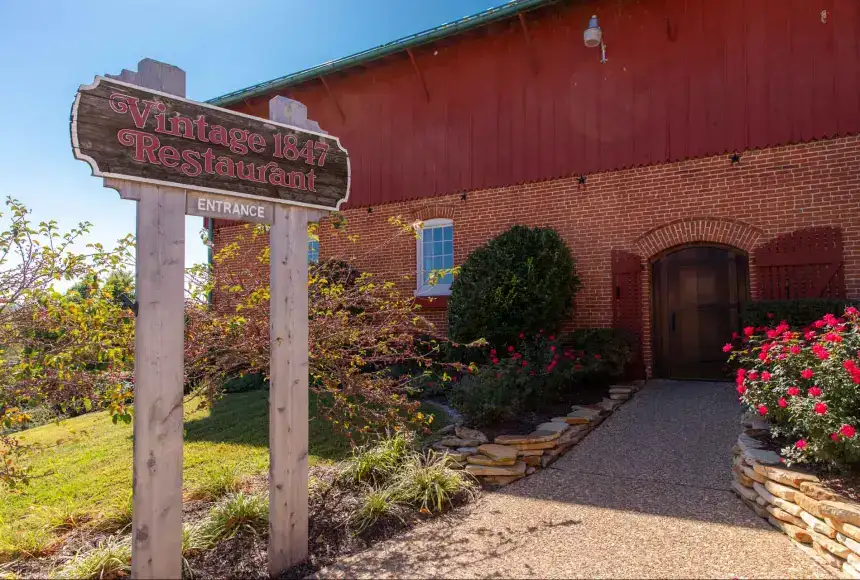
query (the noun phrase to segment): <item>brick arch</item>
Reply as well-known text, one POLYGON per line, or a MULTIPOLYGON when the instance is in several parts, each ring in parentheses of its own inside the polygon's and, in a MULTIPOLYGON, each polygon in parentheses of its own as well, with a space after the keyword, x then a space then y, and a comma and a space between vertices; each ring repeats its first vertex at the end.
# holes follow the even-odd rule
POLYGON ((650 258, 674 246, 690 243, 701 242, 717 243, 732 246, 749 253, 757 244, 763 233, 760 229, 743 222, 727 218, 712 218, 700 217, 678 219, 659 226, 644 233, 633 242, 634 251, 644 258, 650 258))
POLYGON ((441 204, 437 203, 433 203, 414 208, 411 211, 412 217, 417 220, 426 221, 432 219, 442 218, 453 219, 454 217, 455 209, 453 205, 441 204))

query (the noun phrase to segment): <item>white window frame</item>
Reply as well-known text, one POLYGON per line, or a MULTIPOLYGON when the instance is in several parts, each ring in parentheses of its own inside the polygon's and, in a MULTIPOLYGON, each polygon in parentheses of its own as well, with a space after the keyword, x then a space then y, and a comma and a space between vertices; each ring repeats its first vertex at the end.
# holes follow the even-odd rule
POLYGON ((454 242, 453 229, 454 224, 452 219, 444 218, 435 218, 422 222, 418 232, 416 247, 417 263, 417 277, 416 296, 449 296, 451 293, 451 285, 448 283, 438 283, 434 285, 427 284, 423 284, 424 275, 423 262, 423 249, 424 229, 428 228, 452 226, 452 247, 454 242))

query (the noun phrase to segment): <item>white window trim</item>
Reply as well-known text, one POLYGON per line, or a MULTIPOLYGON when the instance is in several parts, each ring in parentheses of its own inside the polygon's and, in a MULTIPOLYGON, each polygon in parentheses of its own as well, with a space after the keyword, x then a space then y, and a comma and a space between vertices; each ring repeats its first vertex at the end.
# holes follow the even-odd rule
MULTIPOLYGON (((452 226, 453 231, 453 220, 445 218, 435 218, 421 222, 416 241, 417 269, 417 277, 416 296, 449 296, 451 293, 451 284, 438 283, 434 285, 425 285, 422 283, 424 278, 423 261, 423 249, 424 227, 452 226)), ((452 230, 452 245, 454 239, 452 230)))

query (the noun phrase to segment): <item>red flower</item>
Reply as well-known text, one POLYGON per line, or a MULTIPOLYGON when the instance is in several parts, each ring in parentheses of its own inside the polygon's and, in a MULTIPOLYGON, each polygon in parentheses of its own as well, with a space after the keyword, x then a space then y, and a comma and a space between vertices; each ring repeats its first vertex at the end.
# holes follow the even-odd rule
POLYGON ((528 361, 527 360, 523 360, 522 362, 522 366, 525 367, 529 366, 528 365, 528 361))
POLYGON ((748 373, 748 378, 751 380, 756 380, 758 377, 758 372, 753 370, 748 373))
POLYGON ((830 437, 832 440, 837 442, 840 441, 841 437, 839 433, 832 433, 831 432, 830 437))
POLYGON ((855 428, 852 425, 845 424, 839 429, 840 434, 848 438, 851 438, 855 436, 856 432, 855 428))
POLYGON ((804 449, 807 445, 806 441, 804 439, 800 439, 795 443, 795 447, 798 449, 804 449))
POLYGON ((525 337, 524 333, 521 332, 519 335, 520 340, 521 339, 524 339, 525 337))
POLYGON ((816 414, 823 415, 827 412, 828 408, 826 404, 822 402, 817 402, 814 407, 814 410, 816 414))
POLYGON ((601 360, 601 355, 597 354, 595 354, 594 357, 597 360, 601 360))
POLYGON ((813 353, 821 360, 826 360, 829 356, 829 352, 823 346, 819 345, 814 345, 812 349, 813 353))
POLYGON ((512 346, 508 346, 507 349, 508 352, 511 353, 514 351, 514 347, 512 346))
POLYGON ((552 341, 555 340, 555 336, 554 335, 550 335, 548 339, 552 341))
POLYGON ((845 309, 845 315, 850 316, 857 314, 858 310, 854 307, 852 306, 845 309))
POLYGON ((733 332, 732 335, 732 339, 738 339, 740 337, 739 333, 735 332, 733 332))
POLYGON ((490 355, 493 356, 495 356, 497 353, 495 349, 491 349, 490 351, 490 355))
POLYGON ((785 398, 780 398, 778 401, 778 405, 780 408, 784 408, 787 407, 787 402, 785 398))
POLYGON ((522 354, 520 353, 514 353, 512 356, 513 359, 518 359, 522 358, 522 354))
POLYGON ((555 352, 556 350, 556 346, 551 346, 550 349, 551 352, 555 352))
POLYGON ((726 353, 731 352, 733 347, 732 346, 730 343, 727 343, 723 346, 722 350, 726 353))
POLYGON ((814 326, 819 329, 825 326, 825 322, 822 320, 817 320, 819 321, 815 321, 814 326))
POLYGON ((766 415, 768 411, 768 408, 764 405, 759 405, 757 408, 758 413, 762 416, 766 415))
POLYGON ((802 378, 807 379, 811 379, 814 375, 813 371, 811 369, 807 368, 806 367, 801 373, 802 378))
POLYGON ((833 332, 832 332, 825 334, 825 340, 829 342, 831 342, 838 343, 843 341, 843 337, 837 333, 833 332))
POLYGON ((498 358, 493 358, 492 360, 493 364, 499 364, 499 362, 500 362, 498 358))
POLYGON ((543 334, 544 330, 545 329, 540 329, 539 332, 541 334, 543 334))
POLYGON ((800 394, 800 390, 797 386, 793 386, 788 388, 787 393, 790 396, 797 396, 800 394))
POLYGON ((577 370, 581 370, 583 368, 581 364, 576 364, 575 366, 574 364, 574 369, 577 370))
POLYGON ((796 355, 801 353, 801 349, 800 346, 796 345, 792 345, 789 350, 790 350, 791 354, 792 354, 796 355))
POLYGON ((767 371, 763 371, 761 375, 761 379, 766 382, 768 382, 771 378, 771 373, 770 373, 767 371))
POLYGON ((809 396, 814 397, 820 396, 822 394, 822 390, 821 388, 817 386, 812 386, 808 391, 809 396))
POLYGON ((771 319, 774 318, 774 314, 771 312, 767 312, 769 313, 766 313, 767 318, 771 319))
POLYGON ((749 326, 743 329, 745 336, 750 337, 755 333, 755 329, 753 327, 749 326))
POLYGON ((737 392, 741 395, 745 394, 746 390, 747 391, 746 387, 741 384, 739 384, 736 388, 737 392))

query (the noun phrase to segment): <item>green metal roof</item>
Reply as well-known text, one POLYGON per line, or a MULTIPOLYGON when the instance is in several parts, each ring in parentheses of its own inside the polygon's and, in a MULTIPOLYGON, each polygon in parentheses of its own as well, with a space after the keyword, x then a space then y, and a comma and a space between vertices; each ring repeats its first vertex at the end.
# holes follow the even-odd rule
POLYGON ((302 82, 354 66, 364 64, 401 51, 452 36, 517 14, 558 0, 511 0, 505 4, 449 23, 366 50, 350 56, 328 62, 311 68, 235 91, 206 101, 217 106, 227 106, 243 100, 282 89, 302 82))

